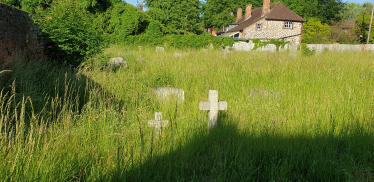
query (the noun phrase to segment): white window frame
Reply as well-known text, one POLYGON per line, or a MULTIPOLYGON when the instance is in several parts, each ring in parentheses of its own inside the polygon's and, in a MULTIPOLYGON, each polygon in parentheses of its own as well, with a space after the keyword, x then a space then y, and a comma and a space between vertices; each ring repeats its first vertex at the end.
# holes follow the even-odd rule
POLYGON ((235 33, 229 36, 230 37, 234 37, 232 38, 236 37, 234 36, 238 34, 240 39, 240 32, 236 32, 238 33, 235 33))
POLYGON ((284 29, 293 29, 293 22, 291 21, 285 21, 284 24, 284 29))
POLYGON ((257 23, 256 26, 256 30, 261 30, 262 28, 262 23, 257 23))

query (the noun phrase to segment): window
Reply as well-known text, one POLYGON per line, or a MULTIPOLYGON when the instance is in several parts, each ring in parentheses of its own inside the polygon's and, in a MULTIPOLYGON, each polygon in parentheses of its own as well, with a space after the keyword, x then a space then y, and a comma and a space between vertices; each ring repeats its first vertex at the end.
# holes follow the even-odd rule
POLYGON ((291 21, 285 21, 284 24, 284 29, 293 29, 293 22, 291 21))
POLYGON ((228 37, 239 38, 240 37, 240 33, 238 32, 236 33, 231 35, 228 37))
POLYGON ((257 30, 261 30, 262 23, 261 25, 261 23, 257 23, 257 30))

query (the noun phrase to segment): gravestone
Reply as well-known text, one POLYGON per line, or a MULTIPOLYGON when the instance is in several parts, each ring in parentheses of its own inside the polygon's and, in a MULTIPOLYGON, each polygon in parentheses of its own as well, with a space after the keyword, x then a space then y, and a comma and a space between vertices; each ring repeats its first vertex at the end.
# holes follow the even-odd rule
POLYGON ((214 48, 213 43, 210 43, 209 48, 211 50, 215 49, 214 48))
POLYGON ((209 101, 207 102, 200 102, 199 105, 199 109, 202 110, 209 110, 209 129, 213 129, 216 125, 218 118, 218 111, 221 110, 227 110, 227 102, 223 101, 218 101, 218 91, 216 90, 209 90, 209 101))
POLYGON ((178 53, 176 53, 175 52, 174 57, 182 57, 182 54, 178 53))
POLYGON ((137 57, 137 61, 141 62, 145 60, 146 59, 142 58, 141 54, 138 59, 137 57))
POLYGON ((161 131, 162 127, 167 127, 168 125, 168 120, 162 120, 162 112, 155 112, 155 120, 149 120, 148 122, 148 126, 150 127, 154 127, 155 129, 156 134, 159 134, 161 131))
POLYGON ((184 90, 178 87, 157 87, 159 88, 154 88, 151 90, 160 100, 165 101, 170 100, 174 98, 175 99, 179 102, 183 102, 184 100, 184 90))
POLYGON ((156 52, 164 52, 164 47, 156 47, 156 52))
POLYGON ((281 97, 281 96, 280 92, 275 91, 271 90, 254 89, 249 89, 249 94, 251 98, 258 97, 270 97, 268 98, 272 97, 277 98, 281 97))
POLYGON ((127 67, 127 61, 123 61, 125 60, 121 57, 117 57, 115 58, 111 58, 108 63, 109 66, 120 67, 122 66, 127 67))

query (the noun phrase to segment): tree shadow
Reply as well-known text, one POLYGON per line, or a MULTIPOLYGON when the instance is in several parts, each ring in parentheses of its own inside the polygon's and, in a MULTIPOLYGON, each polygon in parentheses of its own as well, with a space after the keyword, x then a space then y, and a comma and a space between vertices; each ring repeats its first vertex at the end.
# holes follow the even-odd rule
POLYGON ((157 156, 148 155, 143 163, 130 169, 118 168, 112 181, 344 181, 349 180, 360 181, 367 180, 371 181, 374 177, 373 168, 371 164, 374 160, 374 150, 372 136, 364 131, 363 126, 359 124, 348 128, 337 137, 330 133, 312 137, 308 135, 299 134, 281 135, 274 132, 277 128, 249 125, 249 129, 239 131, 234 118, 226 112, 221 112, 217 127, 210 132, 202 131, 197 131, 193 138, 186 143, 174 143, 174 148, 168 154, 157 156))

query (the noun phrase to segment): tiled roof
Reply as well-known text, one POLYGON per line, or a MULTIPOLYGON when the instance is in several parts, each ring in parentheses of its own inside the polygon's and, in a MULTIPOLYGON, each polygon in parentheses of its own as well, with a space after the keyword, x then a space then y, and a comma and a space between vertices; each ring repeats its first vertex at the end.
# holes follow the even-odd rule
MULTIPOLYGON (((286 21, 305 22, 306 20, 301 17, 288 8, 283 4, 281 2, 277 2, 270 5, 270 13, 266 16, 265 17, 266 20, 273 20, 286 21)), ((251 17, 246 20, 245 19, 245 12, 244 12, 242 17, 236 22, 232 23, 233 24, 239 24, 238 26, 231 29, 226 32, 235 32, 240 31, 256 22, 261 19, 262 7, 261 8, 257 8, 252 10, 251 15, 251 17)), ((222 33, 225 31, 221 30, 216 33, 222 33)))

